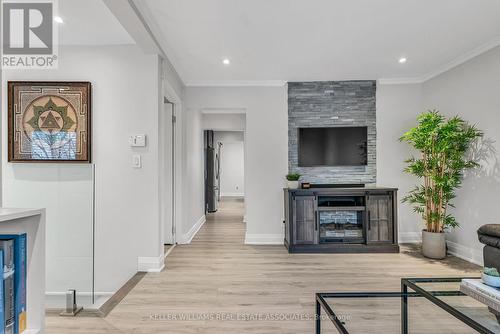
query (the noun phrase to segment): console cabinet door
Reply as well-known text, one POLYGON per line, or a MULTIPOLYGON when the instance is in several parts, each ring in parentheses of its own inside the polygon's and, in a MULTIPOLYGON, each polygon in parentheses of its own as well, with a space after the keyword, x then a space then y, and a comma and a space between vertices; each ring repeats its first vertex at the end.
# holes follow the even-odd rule
POLYGON ((315 196, 296 196, 293 201, 293 240, 294 244, 317 244, 318 236, 318 232, 316 229, 316 203, 315 196))
POLYGON ((390 195, 382 194, 370 194, 367 199, 368 218, 367 237, 367 243, 374 243, 379 242, 388 243, 392 243, 393 230, 392 203, 392 199, 390 195))

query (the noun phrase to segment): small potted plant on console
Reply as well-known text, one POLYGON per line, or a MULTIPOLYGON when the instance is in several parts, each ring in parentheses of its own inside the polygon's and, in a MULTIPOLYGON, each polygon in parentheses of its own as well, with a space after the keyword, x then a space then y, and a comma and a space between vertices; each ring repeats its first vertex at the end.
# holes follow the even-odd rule
POLYGON ((295 173, 290 173, 286 175, 287 183, 289 189, 298 189, 299 187, 299 180, 301 176, 301 174, 295 173))
POLYGON ((467 154, 471 146, 478 138, 482 136, 482 132, 458 117, 448 119, 435 110, 424 113, 418 117, 418 125, 403 135, 400 140, 409 144, 420 153, 420 157, 406 160, 407 166, 404 171, 422 180, 422 184, 418 185, 403 198, 403 202, 407 202, 413 206, 415 212, 421 214, 426 227, 422 233, 422 252, 425 257, 436 259, 441 259, 446 257, 445 229, 458 227, 458 221, 448 212, 449 207, 453 207, 452 201, 456 195, 455 190, 461 186, 465 170, 478 167, 478 163, 467 158, 467 154))

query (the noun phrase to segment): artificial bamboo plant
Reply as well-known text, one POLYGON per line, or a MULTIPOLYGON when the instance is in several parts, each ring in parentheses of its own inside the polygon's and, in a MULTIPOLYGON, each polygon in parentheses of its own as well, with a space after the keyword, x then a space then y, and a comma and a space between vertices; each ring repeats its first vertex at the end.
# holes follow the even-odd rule
POLYGON ((448 213, 448 208, 453 206, 452 200, 456 197, 455 190, 461 186, 465 170, 478 167, 478 163, 467 158, 467 153, 472 144, 483 135, 477 128, 458 117, 448 119, 434 109, 423 114, 418 117, 418 125, 403 135, 400 140, 408 143, 422 154, 419 158, 412 157, 406 161, 407 165, 405 172, 424 180, 422 184, 417 186, 404 197, 403 201, 411 204, 416 212, 422 215, 425 223, 427 232, 442 233, 446 227, 457 227, 458 223, 452 215, 448 213))

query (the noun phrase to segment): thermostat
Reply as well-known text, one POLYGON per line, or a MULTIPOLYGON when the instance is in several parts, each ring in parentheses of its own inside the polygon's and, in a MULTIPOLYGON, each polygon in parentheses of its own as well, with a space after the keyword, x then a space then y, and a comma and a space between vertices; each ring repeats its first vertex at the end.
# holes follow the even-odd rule
POLYGON ((144 134, 139 134, 137 135, 133 135, 129 137, 129 142, 131 147, 145 147, 146 145, 146 135, 144 134))

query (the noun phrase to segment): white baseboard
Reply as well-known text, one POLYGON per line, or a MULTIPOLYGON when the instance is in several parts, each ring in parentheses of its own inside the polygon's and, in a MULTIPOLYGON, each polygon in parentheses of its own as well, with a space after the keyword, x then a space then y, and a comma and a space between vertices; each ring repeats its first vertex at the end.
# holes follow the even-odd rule
POLYGON ((478 265, 483 266, 483 251, 480 249, 476 249, 464 246, 457 243, 451 241, 447 241, 448 253, 455 256, 478 265))
POLYGON ((244 197, 244 193, 221 193, 220 197, 244 197))
POLYGON ((192 227, 188 232, 179 236, 177 243, 180 244, 187 244, 191 243, 192 240, 199 230, 203 225, 206 221, 206 217, 204 214, 192 227))
POLYGON ((422 233, 420 232, 399 232, 398 238, 398 242, 401 243, 416 243, 421 242, 422 233))
POLYGON ((165 265, 164 263, 165 261, 165 256, 166 255, 162 254, 157 257, 138 257, 138 272, 160 272, 164 269, 165 265))
POLYGON ((282 234, 250 234, 246 233, 245 238, 245 244, 250 245, 283 245, 284 243, 284 235, 282 234))

